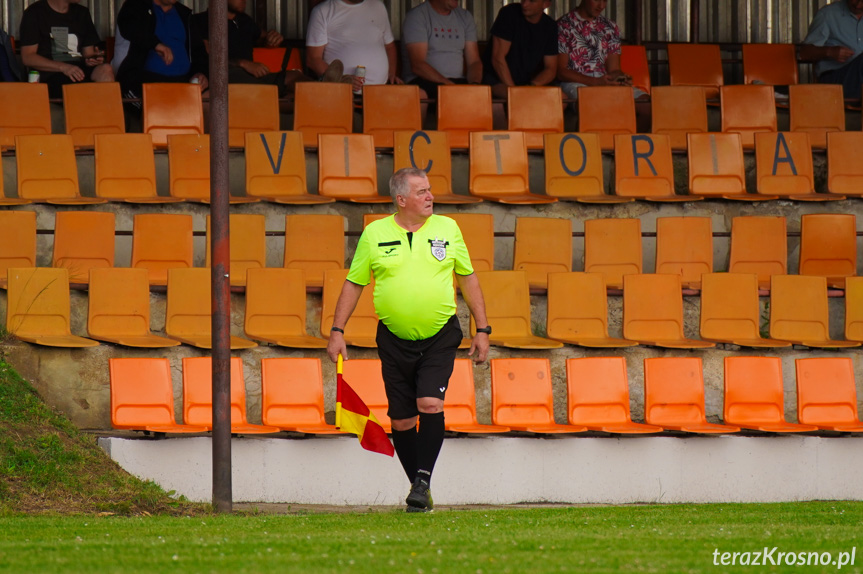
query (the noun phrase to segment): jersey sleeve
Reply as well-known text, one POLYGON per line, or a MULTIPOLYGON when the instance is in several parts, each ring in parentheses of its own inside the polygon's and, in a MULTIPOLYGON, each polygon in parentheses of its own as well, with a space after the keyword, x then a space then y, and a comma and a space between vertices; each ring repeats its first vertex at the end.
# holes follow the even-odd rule
POLYGON ((306 46, 316 47, 320 46, 324 46, 328 43, 327 30, 323 14, 323 5, 321 4, 313 8, 309 21, 306 42, 306 46))
POLYGON ((464 11, 465 19, 465 42, 478 42, 477 30, 474 19, 471 13, 467 11, 464 11))
POLYGON ((358 285, 365 286, 369 284, 371 280, 371 253, 369 233, 365 232, 360 237, 347 277, 347 280, 358 285))
POLYGON ((459 275, 464 276, 470 275, 474 272, 467 247, 460 230, 455 224, 454 239, 451 244, 453 248, 454 258, 454 272, 459 275))
POLYGON ((827 43, 830 35, 830 31, 826 19, 824 10, 819 10, 816 14, 810 25, 808 32, 802 43, 804 44, 822 47, 827 43))
POLYGON ((20 23, 18 43, 21 46, 27 46, 39 44, 40 38, 37 17, 33 9, 25 10, 20 23))

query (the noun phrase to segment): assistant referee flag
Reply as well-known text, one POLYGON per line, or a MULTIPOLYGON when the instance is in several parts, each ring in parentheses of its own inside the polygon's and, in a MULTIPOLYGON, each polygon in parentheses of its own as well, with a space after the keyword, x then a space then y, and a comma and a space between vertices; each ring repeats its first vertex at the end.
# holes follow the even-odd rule
POLYGON ((390 456, 394 456, 394 449, 383 428, 373 414, 362 400, 344 379, 342 374, 343 360, 340 353, 337 363, 337 394, 335 426, 340 429, 357 435, 362 447, 370 451, 376 452, 390 456))

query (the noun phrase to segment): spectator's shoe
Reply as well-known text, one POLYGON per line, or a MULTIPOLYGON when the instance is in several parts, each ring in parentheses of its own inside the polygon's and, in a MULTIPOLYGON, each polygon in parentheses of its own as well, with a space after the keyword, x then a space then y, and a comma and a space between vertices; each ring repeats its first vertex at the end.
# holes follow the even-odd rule
POLYGON ((429 512, 433 510, 433 502, 430 490, 429 483, 421 478, 416 477, 406 500, 408 507, 407 512, 429 512))
POLYGON ((344 69, 343 64, 339 59, 334 59, 328 66, 321 79, 322 82, 339 82, 342 80, 344 69))

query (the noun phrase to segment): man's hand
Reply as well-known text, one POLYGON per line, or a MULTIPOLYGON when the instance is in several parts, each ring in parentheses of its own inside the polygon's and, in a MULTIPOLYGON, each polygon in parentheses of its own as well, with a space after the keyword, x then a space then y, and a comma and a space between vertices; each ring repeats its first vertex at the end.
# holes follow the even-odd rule
POLYGON ((84 80, 85 76, 83 70, 79 67, 75 65, 71 64, 67 64, 63 66, 62 71, 63 74, 68 77, 74 82, 78 82, 84 80))
POLYGON ((833 46, 829 47, 827 52, 829 59, 835 60, 843 63, 851 59, 854 55, 854 51, 848 47, 842 46, 833 46))
POLYGON ((170 66, 173 60, 173 53, 171 48, 161 43, 160 43, 155 46, 154 51, 161 57, 164 62, 166 66, 170 66))
POLYGON ((90 55, 85 57, 85 64, 89 67, 95 67, 100 65, 104 63, 104 51, 94 47, 93 51, 90 55))
POLYGON ((344 360, 348 360, 347 349, 343 334, 337 331, 331 331, 327 349, 327 355, 333 363, 337 362, 339 354, 341 354, 344 360))
POLYGON ((354 75, 347 75, 351 78, 352 88, 353 92, 359 92, 361 91, 365 81, 365 79, 354 75))
POLYGON ((489 335, 485 333, 476 333, 472 341, 468 356, 473 358, 474 363, 478 364, 483 363, 487 359, 489 348, 489 335), (477 353, 475 358, 473 356, 475 352, 477 353))
POLYGON ((390 84, 395 84, 399 85, 404 83, 403 80, 394 74, 391 74, 388 78, 387 83, 390 84))
POLYGON ((268 30, 265 35, 265 42, 268 47, 276 47, 282 44, 284 40, 283 36, 275 30, 268 30))
POLYGON ((272 72, 265 64, 248 60, 240 60, 239 64, 241 68, 251 75, 256 78, 261 78, 272 72))
POLYGON ((208 90, 208 79, 204 74, 200 73, 196 73, 189 79, 193 81, 196 80, 196 82, 200 87, 201 92, 208 90))

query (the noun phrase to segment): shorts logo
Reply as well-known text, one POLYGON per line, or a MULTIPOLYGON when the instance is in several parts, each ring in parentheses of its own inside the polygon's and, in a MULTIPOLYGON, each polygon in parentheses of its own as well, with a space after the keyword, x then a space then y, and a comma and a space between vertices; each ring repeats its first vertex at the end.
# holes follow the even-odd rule
POLYGON ((437 260, 443 262, 446 257, 446 249, 448 242, 444 240, 440 240, 436 237, 434 240, 430 239, 428 240, 430 245, 431 251, 432 256, 437 260))
POLYGON ((446 389, 446 387, 440 387, 439 390, 440 392, 444 392, 446 389))

